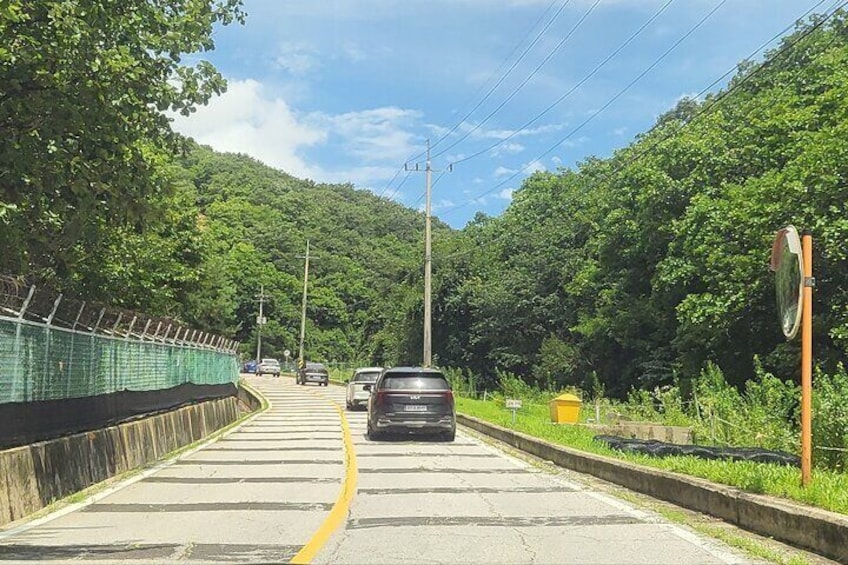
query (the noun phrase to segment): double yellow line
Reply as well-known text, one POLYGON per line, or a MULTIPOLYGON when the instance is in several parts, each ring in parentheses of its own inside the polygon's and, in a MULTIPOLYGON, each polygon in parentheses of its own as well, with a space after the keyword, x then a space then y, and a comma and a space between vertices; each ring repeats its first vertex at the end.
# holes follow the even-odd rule
POLYGON ((358 473, 357 469, 356 456, 348 422, 343 408, 335 402, 331 401, 341 420, 343 436, 345 460, 345 475, 343 480, 341 492, 327 517, 313 536, 289 562, 293 564, 308 564, 323 547, 332 535, 344 522, 348 514, 351 502, 356 491, 358 473))

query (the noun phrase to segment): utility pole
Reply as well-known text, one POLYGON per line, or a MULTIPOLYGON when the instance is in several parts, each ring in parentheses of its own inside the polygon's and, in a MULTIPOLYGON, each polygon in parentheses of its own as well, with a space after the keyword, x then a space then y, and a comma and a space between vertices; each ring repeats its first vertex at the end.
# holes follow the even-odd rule
POLYGON ((303 367, 305 362, 304 346, 305 336, 306 314, 308 287, 309 265, 310 259, 318 258, 310 255, 310 247, 309 240, 306 241, 306 254, 298 257, 305 259, 304 272, 304 281, 302 301, 302 311, 300 333, 298 359, 298 368, 303 367))
MULTIPOLYGON (((424 273, 424 309, 423 332, 423 358, 422 365, 429 368, 432 364, 432 322, 431 299, 432 265, 431 234, 431 208, 432 168, 430 152, 430 140, 427 138, 426 145, 425 184, 425 250, 424 273)), ((420 171, 417 163, 413 169, 404 166, 405 170, 420 171)), ((452 171, 452 165, 449 165, 448 170, 452 171)))
POLYGON ((264 325, 266 321, 264 314, 263 307, 267 297, 264 293, 264 285, 261 285, 260 293, 256 297, 259 303, 259 314, 257 318, 257 343, 256 360, 258 364, 261 359, 261 331, 262 325, 264 325))

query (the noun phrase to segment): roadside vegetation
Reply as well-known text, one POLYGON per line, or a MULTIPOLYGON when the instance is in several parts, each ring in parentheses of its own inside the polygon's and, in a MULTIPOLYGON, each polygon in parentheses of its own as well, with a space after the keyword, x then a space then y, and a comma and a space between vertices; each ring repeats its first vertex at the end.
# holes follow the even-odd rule
MULTIPOLYGON (((795 467, 739 461, 704 460, 689 456, 653 457, 616 451, 592 438, 600 432, 592 427, 598 405, 602 424, 621 420, 693 427, 697 443, 740 446, 755 446, 797 452, 798 432, 787 424, 786 411, 795 412, 797 401, 796 385, 779 381, 769 374, 763 374, 749 382, 744 394, 726 383, 717 368, 711 366, 694 383, 697 401, 685 402, 678 386, 671 386, 652 392, 634 391, 625 402, 572 390, 584 399, 579 425, 556 425, 551 423, 548 401, 564 391, 542 391, 528 387, 514 375, 502 374, 499 388, 484 394, 474 390, 472 380, 458 370, 447 370, 457 396, 457 411, 565 446, 737 487, 748 492, 778 496, 848 515, 848 474, 844 473, 845 452, 828 451, 816 452, 814 480, 806 489, 800 485, 800 471, 795 467), (517 411, 515 424, 512 423, 512 411, 505 408, 505 398, 522 399, 522 408, 517 411), (703 414, 708 410, 712 411, 711 417, 703 414)), ((844 371, 832 377, 819 374, 820 393, 817 397, 816 439, 844 443, 848 435, 848 422, 839 412, 848 392, 848 379, 844 371), (842 435, 829 435, 838 426, 842 435)))
MULTIPOLYGON (((776 319, 773 280, 767 266, 773 233, 787 223, 813 231, 816 286, 814 296, 816 485, 798 495, 845 511, 840 493, 826 481, 845 470, 848 441, 848 245, 848 14, 840 10, 802 22, 759 62, 743 61, 723 91, 681 100, 628 145, 603 158, 589 156, 575 167, 536 172, 524 181, 501 217, 478 215, 460 231, 435 221, 433 261, 433 348, 436 365, 462 368, 463 391, 495 391, 495 401, 460 400, 463 410, 507 416, 497 403, 505 395, 526 400, 520 422, 548 433, 567 433, 543 423, 552 391, 580 390, 592 416, 596 399, 602 420, 615 413, 644 421, 692 426, 699 441, 724 445, 749 445, 797 451, 799 345, 783 338, 776 319)), ((217 153, 173 132, 169 115, 190 112, 227 88, 224 78, 199 56, 214 46, 214 29, 245 19, 239 0, 145 3, 136 11, 105 0, 0 2, 0 123, 0 273, 23 276, 69 295, 172 318, 241 341, 245 359, 255 352, 259 289, 267 294, 262 356, 281 357, 284 350, 297 351, 305 242, 312 245, 306 347, 307 360, 389 366, 419 363, 422 349, 423 214, 379 195, 344 184, 323 184, 297 178, 242 155, 217 153)), ((721 471, 745 488, 795 496, 792 486, 769 479, 771 469, 740 465, 721 471)), ((589 450, 595 443, 577 436, 566 439, 589 450)), ((714 463, 685 463, 705 469, 714 463)))

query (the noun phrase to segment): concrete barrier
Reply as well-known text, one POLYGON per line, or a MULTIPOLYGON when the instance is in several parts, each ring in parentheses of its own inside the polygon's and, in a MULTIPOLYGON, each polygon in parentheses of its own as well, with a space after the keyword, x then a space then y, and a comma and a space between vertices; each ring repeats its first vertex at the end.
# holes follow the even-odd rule
POLYGON ((848 563, 848 516, 762 495, 747 493, 736 488, 717 484, 704 480, 642 466, 561 446, 459 413, 456 418, 459 423, 542 459, 548 460, 559 466, 595 476, 605 480, 674 504, 714 516, 743 528, 811 551, 839 562, 848 563))
MULTIPOLYGON (((0 451, 0 525, 23 518, 56 501, 120 473, 141 467, 162 457, 175 450, 200 440, 239 419, 240 413, 237 397, 228 397, 186 406, 170 412, 155 415, 106 428, 0 451)), ((240 386, 239 397, 247 406, 259 406, 260 400, 240 386)))

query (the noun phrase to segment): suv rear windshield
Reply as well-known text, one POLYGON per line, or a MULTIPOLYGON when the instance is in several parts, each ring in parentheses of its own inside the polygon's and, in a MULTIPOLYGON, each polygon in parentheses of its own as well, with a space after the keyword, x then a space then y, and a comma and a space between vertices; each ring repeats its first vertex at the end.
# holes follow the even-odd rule
POLYGON ((374 382, 377 378, 379 376, 379 372, 361 372, 363 373, 358 373, 353 377, 353 382, 374 382))
POLYGON ((304 371, 311 373, 318 373, 327 374, 327 369, 323 365, 319 364, 307 364, 304 371))
POLYGON ((388 390, 409 390, 413 389, 428 390, 449 390, 450 386, 444 376, 439 373, 405 373, 386 373, 381 384, 381 389, 388 390))

